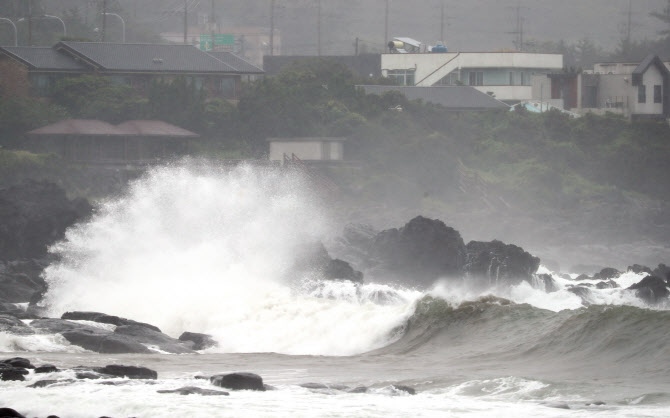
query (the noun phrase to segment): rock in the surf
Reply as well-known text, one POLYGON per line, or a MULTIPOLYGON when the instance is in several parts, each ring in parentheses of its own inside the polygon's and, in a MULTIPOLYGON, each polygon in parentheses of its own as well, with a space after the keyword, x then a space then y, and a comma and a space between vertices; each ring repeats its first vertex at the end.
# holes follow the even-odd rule
POLYGON ((21 381, 25 380, 25 375, 29 374, 28 370, 24 368, 14 367, 8 366, 6 367, 0 367, 0 380, 5 381, 21 381))
POLYGON ((154 346, 161 350, 169 353, 178 354, 194 353, 194 350, 187 347, 182 342, 167 335, 144 326, 136 325, 124 325, 116 328, 113 335, 127 337, 134 341, 142 344, 154 346))
POLYGON ((210 382, 216 386, 217 386, 233 390, 244 390, 265 391, 262 377, 256 374, 243 372, 239 372, 235 373, 214 375, 210 378, 210 382))
POLYGON ((659 277, 655 276, 647 276, 639 282, 629 287, 628 290, 635 290, 636 296, 650 304, 655 304, 667 299, 670 294, 667 286, 667 282, 659 277))
POLYGON ((490 242, 472 241, 467 244, 467 256, 464 271, 468 277, 472 278, 486 285, 517 284, 524 280, 531 282, 532 276, 540 266, 540 259, 531 255, 520 247, 495 240, 490 242))
POLYGON ((370 249, 371 264, 373 265, 374 275, 415 281, 417 285, 429 286, 437 279, 459 275, 465 262, 466 252, 465 245, 459 232, 440 221, 418 216, 399 229, 390 229, 382 231, 375 237, 370 249))
POLYGON ((311 275, 325 279, 332 280, 348 280, 361 283, 363 280, 363 274, 353 269, 349 263, 343 260, 336 259, 332 259, 328 253, 322 242, 312 242, 304 245, 297 250, 295 262, 290 272, 291 275, 311 275))
POLYGON ((122 377, 132 379, 157 379, 157 372, 148 368, 144 367, 120 365, 109 365, 95 370, 103 374, 119 377, 122 377))
POLYGON ((34 367, 28 359, 19 357, 16 357, 8 359, 2 361, 2 364, 8 365, 12 367, 15 367, 27 369, 34 369, 34 367))
POLYGON ((652 274, 652 270, 648 267, 641 265, 637 264, 633 264, 633 265, 627 267, 627 272, 632 272, 638 274, 645 272, 644 273, 652 274))
POLYGON ((614 268, 609 267, 601 269, 598 273, 594 274, 593 279, 597 280, 601 280, 603 281, 619 277, 621 274, 621 272, 614 268))
POLYGON ((1 408, 0 409, 0 417, 5 418, 24 418, 26 417, 15 410, 10 408, 3 407, 1 408))
POLYGON ((158 390, 157 393, 176 393, 182 395, 190 395, 195 394, 205 396, 228 396, 229 392, 202 388, 191 386, 187 386, 172 390, 158 390))
POLYGON ((55 366, 50 364, 46 364, 35 368, 34 371, 36 373, 50 373, 57 372, 60 370, 55 366))
POLYGON ((666 279, 669 285, 670 285, 670 267, 662 263, 661 263, 653 270, 652 275, 663 279, 666 279))
POLYGON ((183 342, 191 345, 190 349, 197 350, 203 350, 207 348, 214 347, 218 345, 217 341, 215 341, 211 335, 207 334, 188 332, 184 332, 180 335, 179 340, 183 342))
POLYGON ((6 314, 0 314, 0 332, 4 332, 17 335, 30 335, 36 333, 33 329, 18 318, 12 315, 6 314))
POLYGON ((159 328, 153 325, 132 320, 116 316, 98 312, 90 312, 74 311, 64 313, 61 317, 61 319, 68 320, 85 320, 102 323, 110 324, 118 326, 129 325, 135 325, 148 328, 158 332, 162 332, 159 328))

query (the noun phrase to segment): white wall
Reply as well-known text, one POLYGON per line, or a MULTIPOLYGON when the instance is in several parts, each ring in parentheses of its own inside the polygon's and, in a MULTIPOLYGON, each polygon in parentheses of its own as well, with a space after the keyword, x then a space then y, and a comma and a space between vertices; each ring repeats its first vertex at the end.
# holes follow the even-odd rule
POLYGON ((654 85, 663 85, 663 79, 661 73, 655 65, 651 65, 643 75, 642 82, 645 86, 646 92, 646 103, 637 103, 637 85, 633 89, 633 94, 630 100, 634 101, 633 112, 635 114, 663 114, 663 103, 654 103, 654 85))

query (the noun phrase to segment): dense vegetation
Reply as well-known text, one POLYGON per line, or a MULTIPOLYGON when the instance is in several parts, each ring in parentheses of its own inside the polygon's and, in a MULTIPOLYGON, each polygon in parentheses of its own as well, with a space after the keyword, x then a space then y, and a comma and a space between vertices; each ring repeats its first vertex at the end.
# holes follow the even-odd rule
MULTIPOLYGON (((27 98, 3 99, 0 105, 0 127, 4 147, 20 148, 20 132, 67 117, 96 118, 115 123, 126 119, 149 118, 161 119, 198 132, 204 139, 191 150, 197 154, 218 158, 265 158, 267 150, 266 138, 272 136, 345 136, 349 138, 345 150, 347 159, 361 162, 357 171, 347 167, 331 170, 329 174, 342 186, 346 198, 357 205, 415 209, 422 212, 455 213, 481 208, 494 211, 509 206, 531 216, 552 217, 575 211, 589 213, 598 221, 609 216, 613 222, 627 217, 642 220, 651 216, 655 222, 662 222, 668 212, 665 196, 670 192, 670 129, 666 123, 648 122, 633 123, 613 114, 602 116, 588 115, 575 119, 556 111, 539 114, 507 111, 454 113, 435 105, 409 101, 401 94, 367 95, 355 87, 357 80, 347 69, 330 62, 315 59, 274 77, 268 77, 244 86, 242 97, 237 107, 222 99, 206 100, 202 93, 181 78, 171 84, 155 83, 142 95, 125 85, 115 85, 106 79, 90 76, 62 80, 55 88, 52 103, 27 98)), ((53 159, 24 154, 10 155, 6 149, 0 157, 19 168, 16 173, 27 173, 31 164, 48 176, 53 174, 53 159)), ((5 181, 15 178, 8 167, 0 174, 5 181)), ((89 190, 80 185, 77 190, 89 190)))

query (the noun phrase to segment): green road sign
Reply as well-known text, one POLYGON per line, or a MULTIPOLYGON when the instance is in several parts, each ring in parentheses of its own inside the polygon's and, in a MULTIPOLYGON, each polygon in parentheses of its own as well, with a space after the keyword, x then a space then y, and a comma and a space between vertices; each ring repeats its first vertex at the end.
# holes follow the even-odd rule
POLYGON ((215 34, 214 37, 214 41, 215 45, 226 45, 230 46, 235 44, 235 36, 232 34, 215 34))
MULTIPOLYGON (((235 38, 234 34, 214 34, 214 45, 229 46, 235 45, 235 38)), ((212 49, 212 34, 200 34, 200 49, 207 51, 212 49)))

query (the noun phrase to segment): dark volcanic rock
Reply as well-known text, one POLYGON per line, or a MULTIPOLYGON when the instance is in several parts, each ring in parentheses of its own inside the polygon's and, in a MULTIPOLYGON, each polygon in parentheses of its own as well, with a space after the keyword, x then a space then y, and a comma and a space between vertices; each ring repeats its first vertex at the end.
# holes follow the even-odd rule
POLYGON ((54 333, 59 333, 72 344, 95 352, 112 354, 127 353, 152 353, 147 345, 153 346, 162 351, 179 354, 186 353, 193 353, 194 351, 187 347, 183 343, 156 330, 151 326, 147 327, 143 324, 135 325, 125 325, 119 326, 113 331, 103 329, 62 319, 41 319, 31 322, 32 327, 43 332, 54 333))
POLYGON ((158 390, 157 393, 177 393, 181 395, 187 395, 196 394, 204 396, 228 396, 229 392, 207 389, 191 386, 184 387, 172 390, 158 390))
POLYGON ((478 280, 483 280, 483 284, 493 285, 502 284, 517 284, 524 280, 530 282, 540 263, 540 259, 529 254, 520 247, 496 240, 489 242, 470 241, 467 245, 467 258, 464 270, 467 275, 478 280))
POLYGON ((170 353, 177 354, 193 353, 194 351, 186 346, 180 341, 162 333, 146 327, 138 325, 125 325, 117 327, 114 332, 115 336, 128 337, 134 341, 139 343, 151 345, 158 347, 161 351, 165 351, 170 353))
POLYGON ((345 261, 337 259, 332 259, 324 246, 321 242, 317 242, 304 245, 298 249, 295 263, 290 274, 308 274, 317 275, 325 279, 334 280, 338 279, 349 280, 356 282, 363 282, 363 274, 353 269, 350 264, 345 261))
POLYGON ((460 274, 465 261, 466 252, 464 243, 458 231, 445 225, 442 221, 428 219, 420 216, 415 218, 399 229, 391 229, 380 232, 375 238, 370 249, 370 256, 374 259, 376 275, 389 277, 415 280, 420 285, 429 286, 437 279, 460 274))
POLYGON ((559 288, 552 276, 548 274, 541 274, 537 276, 537 277, 544 287, 544 290, 548 293, 550 293, 555 292, 559 290, 559 288))
POLYGON ((596 280, 607 280, 615 278, 620 276, 621 272, 616 269, 607 267, 609 268, 604 268, 599 272, 595 274, 593 278, 596 280))
MULTIPOLYGON (((17 260, 9 262, 0 263, 0 301, 14 303, 20 303, 29 302, 32 296, 37 292, 41 292, 46 290, 46 284, 41 274, 48 261, 44 260, 17 260)), ((0 229, 0 236, 3 234, 0 229)))
POLYGON ((213 339, 211 335, 199 333, 185 332, 180 335, 179 340, 183 342, 189 342, 193 343, 191 348, 194 350, 202 350, 210 347, 214 347, 219 344, 213 339))
POLYGON ((96 370, 101 373, 113 376, 122 377, 126 377, 130 379, 157 379, 157 372, 147 368, 143 367, 132 366, 116 365, 108 365, 96 370))
POLYGON ((116 335, 113 333, 92 333, 80 330, 74 330, 61 333, 65 339, 72 344, 79 346, 88 350, 100 353, 116 354, 127 353, 150 353, 153 352, 145 346, 131 338, 121 335, 116 335))
POLYGON ((60 370, 55 366, 50 364, 46 364, 35 368, 34 371, 36 373, 50 373, 57 372, 60 370))
POLYGON ((368 392, 368 388, 364 386, 358 386, 360 387, 355 387, 355 388, 348 391, 350 393, 366 393, 368 392))
POLYGON ((265 391, 262 378, 259 375, 251 373, 239 372, 240 373, 223 374, 215 375, 210 378, 211 383, 217 386, 234 390, 246 390, 265 391))
POLYGON ((27 369, 14 367, 10 367, 8 368, 0 368, 0 380, 5 381, 23 381, 25 380, 24 376, 29 373, 27 369))
POLYGON ((6 408, 2 407, 4 408, 0 408, 0 418, 25 418, 25 416, 10 408, 6 408))
POLYGON ((416 394, 416 390, 415 389, 408 386, 402 385, 392 385, 392 387, 396 390, 400 391, 405 392, 411 395, 415 395, 416 394))
POLYGON ((90 214, 93 208, 83 198, 72 201, 68 200, 63 189, 52 183, 33 181, 27 181, 20 185, 0 189, 0 258, 5 259, 38 258, 46 254, 47 246, 63 238, 66 228, 90 214))
POLYGON ((132 320, 120 317, 97 312, 87 312, 76 311, 72 312, 67 312, 62 315, 60 319, 69 320, 86 320, 95 322, 104 323, 120 326, 127 325, 134 325, 148 328, 158 332, 162 332, 159 328, 153 325, 132 320))
POLYGON ((635 290, 637 297, 644 300, 648 303, 653 304, 657 303, 668 298, 670 292, 667 286, 667 282, 659 277, 655 276, 647 276, 637 283, 627 288, 630 290, 635 290))
POLYGON ((585 274, 581 274, 575 278, 576 281, 591 280, 593 279, 589 276, 585 274))
POLYGON ((17 357, 8 359, 2 361, 2 363, 8 365, 12 367, 23 368, 27 369, 28 368, 33 369, 34 367, 28 359, 19 357, 17 357))
POLYGON ((567 289, 567 291, 568 291, 580 297, 580 298, 585 306, 588 306, 592 304, 592 296, 591 292, 588 288, 580 286, 574 286, 567 289))
POLYGON ((632 266, 627 266, 627 271, 632 272, 638 274, 644 272, 650 274, 652 274, 652 270, 648 267, 637 264, 633 264, 632 266))
POLYGON ((24 323, 19 319, 12 315, 0 314, 0 332, 5 332, 17 335, 28 335, 36 333, 32 328, 24 323))
POLYGON ((30 388, 42 388, 54 385, 58 385, 60 386, 65 385, 76 382, 77 381, 73 379, 69 379, 57 380, 45 379, 47 380, 40 380, 28 386, 30 388))
POLYGON ((670 267, 669 267, 664 264, 659 264, 656 269, 653 270, 652 275, 664 279, 670 283, 670 267))
POLYGON ((616 288, 620 286, 615 282, 613 280, 609 280, 607 281, 602 281, 596 284, 595 288, 599 289, 616 288))
POLYGON ((90 334, 95 334, 106 335, 112 332, 103 329, 88 325, 73 322, 66 320, 50 318, 33 320, 30 325, 33 328, 46 333, 62 333, 68 331, 79 331, 86 332, 90 334))
POLYGON ((354 282, 363 283, 363 274, 360 272, 353 269, 350 264, 342 260, 338 259, 333 259, 328 262, 323 270, 323 274, 326 279, 332 279, 349 280, 354 282))

